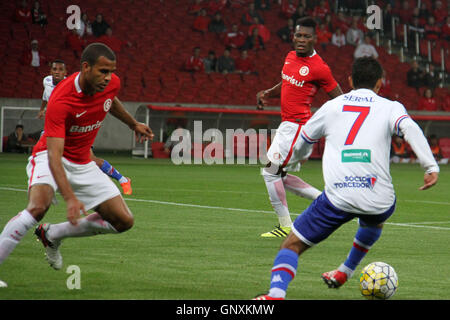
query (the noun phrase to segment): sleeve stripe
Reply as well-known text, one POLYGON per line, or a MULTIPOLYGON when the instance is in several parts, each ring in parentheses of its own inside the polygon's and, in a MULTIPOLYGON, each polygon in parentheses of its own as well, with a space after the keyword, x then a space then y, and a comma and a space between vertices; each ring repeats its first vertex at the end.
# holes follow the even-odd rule
POLYGON ((316 143, 321 139, 311 139, 302 129, 301 136, 307 143, 312 144, 316 143))
POLYGON ((408 115, 404 115, 400 117, 396 120, 395 124, 394 128, 395 127, 396 134, 399 135, 399 126, 401 121, 407 118, 409 118, 409 116, 408 115))

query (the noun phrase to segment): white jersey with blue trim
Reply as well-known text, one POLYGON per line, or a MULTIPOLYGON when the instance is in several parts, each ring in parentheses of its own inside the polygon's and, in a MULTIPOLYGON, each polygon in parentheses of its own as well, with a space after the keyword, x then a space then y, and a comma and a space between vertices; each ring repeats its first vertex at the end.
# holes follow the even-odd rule
POLYGON ((395 194, 390 173, 390 158, 391 138, 393 134, 402 135, 411 146, 422 166, 429 172, 438 172, 439 168, 433 156, 427 141, 421 129, 410 117, 402 104, 379 96, 374 91, 367 89, 358 89, 349 92, 325 103, 302 128, 301 135, 301 141, 306 151, 323 136, 327 139, 323 156, 323 173, 325 184, 325 192, 331 203, 340 209, 349 212, 361 214, 381 214, 390 209, 395 200, 395 194))
POLYGON ((44 89, 42 99, 43 100, 48 102, 51 94, 56 85, 53 84, 53 78, 50 74, 43 79, 43 85, 44 89))

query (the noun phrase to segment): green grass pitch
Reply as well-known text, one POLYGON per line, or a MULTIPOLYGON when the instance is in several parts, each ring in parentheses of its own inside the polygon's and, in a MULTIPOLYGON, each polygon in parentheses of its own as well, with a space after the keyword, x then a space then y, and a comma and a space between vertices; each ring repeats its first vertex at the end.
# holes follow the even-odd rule
MULTIPOLYGON (((271 229, 276 223, 276 217, 272 211, 258 165, 174 165, 168 160, 142 159, 106 154, 102 155, 123 174, 132 178, 133 196, 124 196, 135 218, 135 226, 124 234, 66 239, 61 247, 64 263, 63 270, 52 270, 45 261, 43 248, 30 231, 0 268, 0 278, 8 283, 9 287, 0 289, 0 299, 107 299, 217 300, 240 299, 247 300, 268 289, 271 265, 281 243, 281 239, 262 239, 258 235, 271 229), (80 268, 80 289, 68 289, 67 282, 70 275, 66 269, 73 264, 80 268)), ((380 260, 392 265, 399 275, 399 288, 393 299, 420 299, 433 300, 450 299, 450 252, 448 248, 450 240, 450 171, 449 166, 442 165, 439 184, 428 191, 419 191, 423 178, 423 172, 419 165, 392 165, 391 170, 398 199, 397 210, 385 226, 382 236, 370 251, 348 283, 338 290, 327 289, 320 278, 321 273, 336 268, 345 258, 351 246, 357 225, 354 220, 343 226, 328 239, 307 252, 300 258, 297 275, 289 287, 287 299, 350 299, 355 300, 364 299, 359 292, 359 273, 366 264, 380 260)), ((27 204, 26 155, 0 154, 0 229, 27 204)), ((309 161, 299 174, 304 180, 319 188, 323 187, 320 161, 309 161)), ((66 221, 65 204, 58 195, 59 204, 51 207, 43 221, 54 223, 66 221)), ((288 193, 288 202, 292 213, 298 215, 311 203, 288 193)))

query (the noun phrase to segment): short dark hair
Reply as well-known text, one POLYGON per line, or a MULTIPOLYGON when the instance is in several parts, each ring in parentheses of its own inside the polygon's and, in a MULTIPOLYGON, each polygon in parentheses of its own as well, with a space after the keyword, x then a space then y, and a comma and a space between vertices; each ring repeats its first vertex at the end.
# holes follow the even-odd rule
POLYGON ((355 60, 352 67, 352 77, 353 85, 355 89, 362 88, 373 89, 377 81, 383 77, 383 71, 382 67, 378 61, 372 57, 362 57, 355 60))
POLYGON ((93 43, 87 46, 83 51, 81 57, 81 63, 86 62, 91 66, 95 65, 98 59, 102 56, 112 61, 115 61, 116 59, 115 53, 106 45, 102 43, 93 43))
POLYGON ((24 126, 21 124, 17 124, 15 128, 15 129, 20 128, 24 129, 24 126))
POLYGON ((66 65, 64 60, 60 59, 56 59, 52 61, 51 64, 52 65, 55 63, 63 64, 64 66, 66 65))
POLYGON ((316 31, 317 23, 312 17, 302 17, 304 18, 297 19, 296 24, 298 26, 304 27, 308 27, 313 28, 313 33, 317 32, 316 31))

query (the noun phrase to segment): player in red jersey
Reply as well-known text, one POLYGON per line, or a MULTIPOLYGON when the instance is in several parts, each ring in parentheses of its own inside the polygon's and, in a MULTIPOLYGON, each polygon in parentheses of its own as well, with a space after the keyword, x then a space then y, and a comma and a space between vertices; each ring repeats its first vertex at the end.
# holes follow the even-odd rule
POLYGON ((305 198, 314 200, 321 194, 319 190, 311 186, 295 175, 287 174, 287 171, 298 171, 302 162, 307 158, 297 152, 296 147, 299 137, 299 133, 302 125, 306 123, 312 115, 311 110, 311 103, 318 90, 322 88, 327 92, 330 98, 334 98, 342 94, 342 90, 332 75, 329 67, 313 49, 316 42, 316 22, 310 16, 298 20, 295 30, 293 41, 295 50, 287 54, 281 74, 282 79, 278 84, 271 88, 257 93, 257 103, 258 109, 262 109, 267 103, 268 98, 281 97, 281 113, 282 121, 272 142, 267 154, 270 163, 261 171, 268 191, 270 201, 278 217, 279 225, 271 231, 260 235, 264 237, 286 237, 291 230, 292 222, 286 199, 286 190, 305 198))
POLYGON ((26 209, 20 212, 6 224, 0 236, 0 264, 10 254, 29 229, 34 227, 44 216, 55 197, 56 189, 60 192, 66 203, 67 211, 67 222, 56 224, 40 224, 34 232, 44 245, 48 262, 54 269, 62 268, 62 259, 59 249, 62 239, 69 237, 93 236, 99 234, 124 232, 132 227, 134 222, 133 216, 116 186, 98 167, 91 159, 90 154, 92 145, 105 117, 108 112, 130 127, 141 140, 153 138, 153 133, 147 125, 137 122, 128 112, 117 97, 120 87, 120 80, 114 73, 116 69, 116 58, 114 52, 104 44, 94 43, 83 50, 81 61, 81 71, 74 74, 61 81, 52 93, 47 108, 43 135, 34 148, 27 167, 29 200, 26 209), (92 208, 96 213, 86 214, 92 208))

